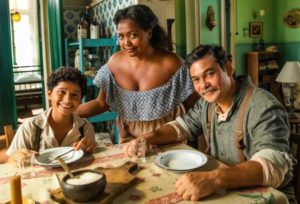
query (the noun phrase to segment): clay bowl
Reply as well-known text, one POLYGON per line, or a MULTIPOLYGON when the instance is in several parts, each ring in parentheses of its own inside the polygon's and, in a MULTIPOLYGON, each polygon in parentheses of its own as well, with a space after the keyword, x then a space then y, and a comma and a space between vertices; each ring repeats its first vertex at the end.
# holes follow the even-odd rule
POLYGON ((91 170, 81 170, 73 172, 72 172, 75 177, 75 179, 79 179, 74 184, 74 179, 72 180, 69 175, 65 175, 62 179, 60 183, 63 194, 67 197, 74 201, 80 202, 84 202, 89 201, 99 196, 103 193, 106 186, 106 178, 105 174, 97 171, 91 170), (86 183, 82 184, 82 182, 83 181, 86 183), (93 177, 92 181, 90 178, 93 177))

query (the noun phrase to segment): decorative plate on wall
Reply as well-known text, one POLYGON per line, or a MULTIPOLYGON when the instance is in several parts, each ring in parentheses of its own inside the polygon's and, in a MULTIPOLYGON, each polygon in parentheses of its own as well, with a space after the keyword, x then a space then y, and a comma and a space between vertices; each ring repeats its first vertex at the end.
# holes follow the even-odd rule
POLYGON ((300 9, 292 9, 294 10, 290 10, 285 14, 284 19, 283 19, 286 25, 291 28, 296 28, 300 27, 300 9))

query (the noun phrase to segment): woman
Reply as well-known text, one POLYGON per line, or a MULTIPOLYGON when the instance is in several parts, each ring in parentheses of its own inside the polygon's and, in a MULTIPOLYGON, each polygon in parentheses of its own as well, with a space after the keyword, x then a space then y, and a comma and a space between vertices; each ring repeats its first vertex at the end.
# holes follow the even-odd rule
POLYGON ((117 112, 119 117, 119 129, 120 135, 119 142, 122 143, 130 140, 143 134, 151 131, 176 118, 176 116, 184 114, 186 109, 193 105, 197 98, 192 85, 187 69, 183 67, 181 59, 173 53, 166 50, 167 46, 167 37, 161 26, 158 24, 158 20, 150 8, 144 5, 134 5, 124 9, 118 10, 114 17, 114 22, 117 27, 117 31, 121 50, 113 55, 109 60, 107 64, 100 68, 94 80, 94 84, 100 88, 100 92, 97 99, 93 100, 81 105, 77 111, 82 117, 89 117, 103 112, 110 109, 117 112))

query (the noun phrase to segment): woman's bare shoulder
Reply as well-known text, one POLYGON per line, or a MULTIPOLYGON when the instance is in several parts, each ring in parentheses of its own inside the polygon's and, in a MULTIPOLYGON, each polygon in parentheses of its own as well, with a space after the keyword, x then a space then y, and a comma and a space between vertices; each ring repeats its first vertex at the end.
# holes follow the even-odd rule
POLYGON ((164 67, 168 67, 169 69, 173 69, 175 71, 179 69, 183 63, 183 60, 176 54, 172 52, 166 51, 161 51, 160 55, 159 53, 160 60, 163 64, 164 67))
POLYGON ((114 72, 116 69, 120 69, 120 68, 122 65, 125 59, 125 56, 123 52, 121 51, 118 52, 113 54, 109 59, 107 63, 109 68, 112 71, 110 72, 114 72))

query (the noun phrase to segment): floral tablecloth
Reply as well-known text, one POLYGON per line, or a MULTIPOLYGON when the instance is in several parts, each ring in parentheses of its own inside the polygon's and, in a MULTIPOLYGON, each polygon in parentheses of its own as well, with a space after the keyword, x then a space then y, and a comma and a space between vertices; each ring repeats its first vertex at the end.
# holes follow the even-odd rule
MULTIPOLYGON (((198 203, 194 202, 184 201, 181 197, 177 195, 174 186, 176 180, 181 174, 162 169, 154 164, 154 159, 159 153, 169 149, 187 149, 191 148, 184 144, 178 144, 165 147, 156 150, 146 157, 146 163, 139 163, 139 169, 132 173, 138 178, 138 182, 115 199, 113 203, 119 204, 128 203, 161 204, 166 203, 198 203)), ((249 189, 230 191, 221 190, 208 197, 201 200, 201 203, 210 203, 219 204, 229 203, 233 204, 248 203, 276 203, 281 204, 288 203, 284 194, 272 188, 253 188, 249 189)), ((61 176, 65 174, 61 168, 46 168, 39 166, 35 166, 33 173, 30 179, 22 179, 22 194, 27 197, 32 198, 42 204, 56 203, 50 199, 49 189, 59 188, 59 185, 55 173, 61 176)), ((123 154, 119 145, 111 146, 98 145, 97 152, 91 156, 87 156, 70 166, 72 170, 84 168, 92 169, 98 167, 115 167, 119 166, 132 159, 130 159, 123 154)), ((10 194, 9 177, 18 173, 18 169, 14 166, 10 164, 0 164, 0 204, 4 203, 10 200, 10 194)), ((209 157, 207 164, 197 170, 204 171, 216 168, 222 164, 212 158, 209 157)))

